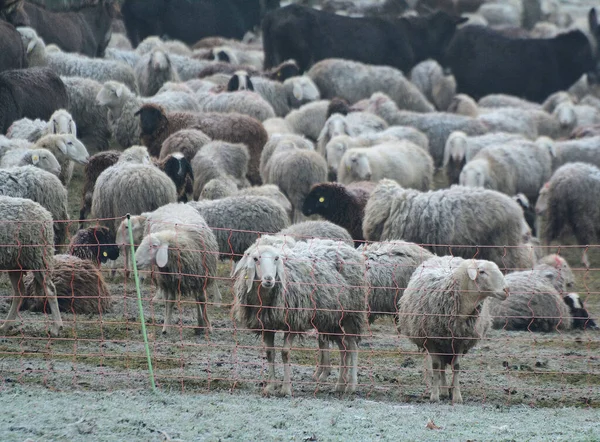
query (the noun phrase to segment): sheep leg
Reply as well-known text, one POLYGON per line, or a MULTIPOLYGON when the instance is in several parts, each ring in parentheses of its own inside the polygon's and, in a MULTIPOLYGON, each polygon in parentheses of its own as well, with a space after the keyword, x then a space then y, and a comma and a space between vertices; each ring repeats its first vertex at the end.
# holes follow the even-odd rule
POLYGON ((164 294, 164 292, 159 288, 157 288, 155 295, 152 299, 152 302, 156 302, 161 301, 165 299, 164 294))
POLYGON ((348 356, 346 343, 341 339, 337 339, 337 343, 340 351, 340 360, 339 375, 338 380, 336 386, 336 392, 344 392, 346 388, 348 372, 348 356))
POLYGON ((196 304, 198 320, 198 328, 196 328, 195 333, 197 335, 201 334, 203 330, 207 335, 210 329, 210 324, 207 312, 207 307, 206 298, 205 296, 204 300, 196 299, 196 304))
POLYGON ((453 374, 452 381, 452 399, 453 403, 463 404, 463 401, 460 389, 459 377, 460 369, 459 361, 459 357, 457 354, 452 361, 452 376, 453 374))
POLYGON ((218 305, 222 304, 222 296, 220 291, 216 280, 212 279, 208 281, 206 289, 206 299, 211 299, 214 303, 214 304, 218 305))
POLYGON ((165 298, 165 315, 163 327, 162 332, 163 335, 167 334, 169 325, 170 326, 172 322, 173 311, 175 304, 175 293, 169 292, 170 293, 165 293, 166 297, 165 298))
POLYGON ((590 267, 590 263, 588 257, 587 250, 584 250, 582 254, 581 262, 588 270, 590 267))
MULTIPOLYGON (((53 324, 50 329, 51 336, 56 337, 58 336, 60 331, 63 327, 63 323, 61 317, 56 294, 56 288, 48 276, 46 276, 39 272, 35 272, 34 275, 38 287, 41 287, 46 290, 46 296, 50 307, 53 324)), ((23 278, 20 279, 21 288, 24 290, 23 278)))
POLYGON ((282 359, 284 367, 284 379, 281 391, 281 394, 285 396, 291 396, 292 392, 291 385, 291 371, 290 354, 292 345, 295 335, 291 333, 285 333, 284 338, 284 344, 282 348, 282 359))
POLYGON ((345 393, 351 393, 355 392, 357 385, 357 370, 358 350, 358 346, 355 335, 347 337, 347 350, 350 354, 350 362, 349 369, 350 373, 349 380, 346 385, 345 393))
POLYGON ((12 324, 16 317, 25 291, 23 280, 24 272, 10 272, 9 275, 10 279, 13 289, 13 297, 9 311, 9 312, 4 323, 0 328, 0 333, 5 333, 11 328, 12 324))
POLYGON ((447 383, 446 373, 446 369, 445 364, 440 370, 439 374, 440 384, 440 394, 447 397, 450 397, 450 391, 449 387, 447 383))
POLYGON ((314 374, 312 378, 316 381, 325 381, 329 376, 331 372, 330 352, 329 347, 329 341, 325 338, 319 336, 318 340, 319 350, 319 361, 317 369, 314 374))
POLYGON ((269 370, 267 384, 262 392, 266 395, 269 395, 275 393, 277 389, 277 386, 275 380, 275 354, 274 341, 275 333, 271 332, 263 331, 263 341, 265 345, 266 349, 267 360, 269 365, 268 372, 269 370))
POLYGON ((431 386, 431 390, 430 401, 435 402, 439 402, 440 398, 440 375, 442 367, 442 361, 440 355, 428 353, 431 360, 431 380, 432 378, 431 386))

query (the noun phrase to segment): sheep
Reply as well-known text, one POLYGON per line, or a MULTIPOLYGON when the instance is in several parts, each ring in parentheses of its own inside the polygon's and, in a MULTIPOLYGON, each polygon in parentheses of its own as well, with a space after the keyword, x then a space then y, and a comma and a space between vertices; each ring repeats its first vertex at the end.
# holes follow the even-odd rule
POLYGON ((260 186, 254 186, 241 189, 235 194, 238 196, 262 196, 267 197, 271 199, 279 204, 283 207, 290 218, 291 218, 292 214, 292 206, 290 202, 286 196, 282 193, 278 186, 270 184, 265 184, 260 186))
POLYGON ((277 235, 281 235, 286 237, 290 237, 296 241, 305 241, 310 243, 314 239, 329 239, 335 241, 340 241, 352 246, 353 242, 352 238, 346 229, 328 221, 306 221, 294 224, 280 231, 277 235))
POLYGON ((555 116, 565 133, 570 133, 576 126, 589 126, 597 124, 600 124, 600 111, 593 106, 580 104, 574 104, 571 102, 565 101, 558 104, 555 108, 552 115, 555 116))
POLYGON ((125 162, 120 164, 118 163, 104 170, 98 177, 92 195, 91 217, 100 220, 100 224, 108 227, 111 234, 116 234, 120 218, 129 213, 137 214, 158 208, 163 205, 177 201, 177 191, 174 183, 166 174, 153 165, 125 162))
POLYGON ((61 167, 61 171, 59 175, 60 181, 67 187, 70 183, 73 173, 74 163, 85 165, 89 159, 89 155, 85 147, 74 135, 68 134, 52 134, 44 136, 37 141, 34 146, 38 148, 46 149, 53 153, 57 159, 61 167))
MULTIPOLYGON (((55 287, 59 310, 63 312, 77 314, 103 314, 109 312, 111 308, 111 294, 99 268, 90 261, 69 255, 55 255, 53 268, 48 272, 48 276, 55 287)), ((26 298, 21 308, 36 312, 45 312, 45 298, 35 296, 36 285, 32 272, 24 277, 25 294, 26 298)))
POLYGON ((347 115, 343 115, 335 113, 328 117, 321 131, 317 140, 317 151, 324 156, 326 155, 326 146, 333 136, 344 135, 357 136, 370 133, 380 132, 387 129, 388 125, 383 119, 373 114, 366 112, 352 112, 347 115))
POLYGON ((118 161, 121 152, 113 151, 107 151, 105 152, 100 152, 90 157, 89 160, 84 169, 84 183, 82 191, 82 200, 79 217, 80 223, 80 228, 83 228, 83 222, 91 210, 93 193, 98 176, 109 167, 113 165, 118 161))
POLYGON ((312 142, 301 135, 291 134, 277 134, 270 137, 268 141, 263 148, 260 160, 259 171, 263 181, 266 180, 269 174, 269 162, 272 156, 277 153, 281 153, 285 151, 290 151, 296 149, 314 151, 314 146, 312 142))
MULTIPOLYGON (((254 91, 258 94, 271 105, 276 117, 285 117, 291 110, 296 109, 307 103, 316 101, 321 98, 319 90, 312 80, 307 76, 299 76, 286 79, 283 83, 265 78, 259 77, 252 77, 250 80, 254 91)), ((239 88, 243 87, 243 75, 236 74, 228 81, 227 90, 232 91, 237 84, 239 88)))
POLYGON ((76 126, 72 116, 64 109, 59 109, 53 113, 48 122, 43 122, 39 119, 33 120, 26 118, 16 121, 8 128, 6 136, 9 138, 25 139, 33 143, 43 136, 49 134, 59 134, 63 133, 77 135, 76 126))
POLYGON ((384 178, 394 179, 404 187, 427 191, 431 186, 434 171, 433 160, 430 155, 418 146, 407 141, 396 141, 383 143, 372 147, 364 148, 352 148, 345 153, 340 161, 340 168, 338 172, 338 180, 342 185, 357 181, 372 181, 376 182, 384 178))
POLYGON ((93 263, 98 267, 109 260, 116 260, 119 256, 119 250, 116 244, 115 236, 111 233, 107 227, 99 226, 93 226, 79 229, 71 238, 69 244, 69 254, 73 256, 93 263))
POLYGON ((169 155, 179 152, 183 154, 190 163, 196 154, 204 145, 208 144, 212 140, 200 130, 192 129, 183 129, 176 132, 165 139, 161 147, 159 157, 160 161, 169 155))
POLYGON ((16 30, 14 26, 3 19, 0 23, 0 33, 2 36, 0 45, 0 53, 2 54, 0 60, 0 70, 17 69, 23 68, 27 66, 26 59, 26 49, 22 43, 20 35, 16 30))
POLYGON ((550 149, 553 157, 553 169, 556 170, 560 167, 568 163, 579 162, 585 162, 600 167, 600 159, 599 155, 600 149, 600 135, 577 139, 567 140, 552 140, 546 137, 541 137, 536 140, 537 144, 550 149))
POLYGON ((236 65, 246 65, 251 66, 257 69, 261 69, 264 62, 264 55, 262 51, 243 49, 238 49, 234 47, 221 46, 219 47, 213 47, 211 51, 215 61, 227 62, 236 65))
POLYGON ((477 103, 480 108, 504 108, 508 107, 519 108, 530 110, 544 110, 540 104, 510 95, 502 94, 490 94, 481 98, 477 103))
POLYGON ((316 152, 308 150, 295 149, 290 152, 275 152, 268 162, 267 167, 268 173, 264 182, 267 184, 276 184, 288 199, 292 206, 292 222, 298 222, 303 219, 302 208, 305 199, 311 188, 314 184, 323 182, 327 180, 327 164, 323 157, 316 152))
POLYGON ((134 71, 139 89, 140 95, 148 97, 156 94, 163 84, 169 81, 174 81, 178 82, 179 78, 177 73, 173 67, 168 53, 161 49, 156 49, 151 52, 142 56, 135 66, 134 71))
POLYGON ((275 117, 275 113, 271 105, 258 94, 250 91, 241 91, 237 92, 219 92, 221 93, 207 92, 197 93, 196 98, 200 106, 200 110, 204 112, 237 112, 255 118, 261 122, 267 119, 275 117))
POLYGON ((63 82, 54 72, 47 68, 26 68, 28 69, 11 70, 0 72, 0 133, 4 134, 13 122, 25 117, 32 119, 39 118, 45 120, 49 119, 56 110, 68 107, 68 96, 63 82))
POLYGON ((42 293, 47 297, 50 308, 53 323, 50 329, 50 335, 57 337, 63 325, 56 296, 56 290, 51 281, 47 276, 54 263, 53 254, 53 245, 55 241, 52 226, 52 214, 39 204, 29 199, 0 195, 0 212, 2 216, 3 224, 2 233, 4 246, 0 255, 0 268, 7 271, 14 291, 9 311, 5 321, 0 328, 0 334, 4 335, 13 326, 18 313, 19 307, 25 294, 24 279, 25 271, 32 270, 36 293, 42 293))
POLYGON ((226 177, 234 181, 238 187, 245 187, 247 170, 250 155, 247 147, 241 143, 236 144, 218 141, 214 141, 205 145, 194 157, 191 163, 192 170, 195 178, 193 184, 193 191, 194 199, 198 199, 205 184, 212 179, 226 177))
POLYGON ((364 238, 369 241, 380 241, 400 239, 421 244, 437 255, 452 254, 466 259, 475 256, 492 261, 505 268, 527 268, 533 264, 527 250, 521 246, 524 238, 524 230, 528 230, 521 208, 509 197, 496 191, 458 186, 424 193, 414 190, 404 189, 392 180, 385 179, 380 181, 370 197, 365 207, 363 226, 364 238), (408 216, 412 213, 420 216, 408 216))
POLYGON ((136 114, 140 116, 141 136, 143 144, 147 146, 152 155, 158 156, 163 142, 167 137, 181 129, 190 128, 199 129, 212 138, 234 143, 243 143, 247 145, 250 153, 247 177, 252 184, 260 184, 259 164, 261 151, 267 140, 267 134, 261 123, 250 117, 235 113, 222 114, 218 113, 205 113, 197 114, 185 112, 174 112, 168 113, 159 105, 145 104, 136 114))
POLYGON ((2 195, 21 198, 28 198, 38 203, 43 207, 50 212, 54 221, 53 225, 54 233, 53 238, 57 247, 64 246, 67 238, 68 220, 69 221, 67 192, 65 188, 57 177, 50 173, 32 166, 23 166, 4 169, 0 169, 0 187, 2 195))
POLYGON ((22 40, 28 49, 27 54, 28 66, 33 67, 48 67, 58 75, 63 76, 83 77, 92 79, 102 83, 111 80, 121 82, 125 84, 132 90, 137 91, 138 87, 133 69, 126 64, 118 61, 86 57, 80 54, 75 54, 63 52, 49 52, 44 41, 37 35, 33 29, 25 27, 16 29, 21 33, 22 40))
POLYGON ((395 322, 398 318, 398 301, 402 296, 411 276, 417 267, 427 260, 434 257, 432 253, 417 244, 401 241, 388 241, 379 243, 363 244, 356 250, 365 257, 366 277, 368 284, 368 319, 370 324, 380 317, 385 317, 392 314, 395 322))
POLYGON ((452 99, 456 93, 456 83, 453 76, 444 74, 442 67, 435 60, 426 60, 416 65, 412 70, 410 76, 410 80, 425 97, 428 101, 434 105, 437 110, 442 111, 447 111, 452 99))
POLYGON ((221 259, 231 259, 235 261, 240 260, 246 249, 263 233, 276 233, 289 226, 289 218, 283 207, 272 199, 267 197, 250 195, 242 196, 235 195, 221 199, 196 201, 187 203, 201 214, 212 229, 217 239, 221 259))
POLYGON ((226 175, 222 175, 211 179, 203 185, 200 193, 198 199, 203 200, 211 200, 220 199, 238 194, 238 186, 234 180, 226 175))
MULTIPOLYGON (((540 191, 536 206, 536 214, 543 217, 541 236, 544 244, 548 245, 554 240, 560 237, 566 227, 570 227, 578 245, 585 245, 596 244, 599 232, 600 208, 595 197, 596 191, 600 191, 600 169, 594 165, 580 162, 566 164, 558 168, 540 191)), ((587 255, 587 249, 584 249, 581 262, 589 269, 590 264, 587 255)))
POLYGON ((481 187, 498 191, 510 195, 523 193, 534 205, 540 189, 552 175, 552 157, 549 150, 532 142, 518 140, 498 145, 491 145, 484 148, 463 167, 459 177, 459 184, 474 187, 481 187))
POLYGON ((291 132, 305 136, 314 142, 316 142, 328 118, 328 114, 329 100, 319 100, 314 102, 308 103, 295 110, 293 110, 285 117, 285 121, 291 132))
POLYGON ((431 371, 431 391, 430 400, 437 403, 440 399, 440 389, 442 394, 448 394, 452 388, 452 403, 463 403, 459 381, 460 359, 483 338, 490 327, 489 312, 481 306, 485 298, 504 300, 508 295, 508 286, 503 275, 495 263, 484 260, 465 260, 458 257, 434 257, 423 262, 412 275, 402 296, 398 302, 398 331, 427 353, 428 367, 431 371), (451 386, 447 385, 445 373, 446 365, 450 365, 453 373, 451 386))
POLYGON ((506 143, 524 139, 521 135, 498 132, 475 136, 469 136, 465 133, 461 131, 454 131, 447 138, 444 149, 443 167, 449 184, 458 184, 460 174, 464 165, 474 157, 480 150, 489 145, 506 143))
POLYGON ((53 153, 46 149, 4 149, 0 147, 0 168, 5 168, 30 165, 37 167, 50 173, 58 177, 61 172, 61 166, 53 153))
POLYGON ((583 302, 577 293, 569 293, 562 298, 569 308, 570 314, 572 318, 572 329, 593 330, 598 330, 600 329, 595 320, 591 318, 589 313, 586 309, 583 302))
POLYGON ((69 104, 68 109, 77 125, 77 134, 79 139, 85 140, 86 146, 94 148, 98 150, 104 150, 108 149, 112 134, 109 126, 107 110, 96 101, 96 97, 98 93, 102 88, 102 84, 92 79, 76 77, 60 77, 65 85, 69 99, 69 104))
POLYGON ((174 306, 179 296, 189 296, 193 294, 197 303, 198 327, 195 331, 199 335, 203 328, 206 334, 211 327, 206 310, 206 304, 209 293, 213 299, 221 300, 221 296, 217 283, 217 256, 218 250, 215 236, 209 228, 205 220, 192 208, 185 205, 170 209, 177 211, 179 216, 186 218, 186 223, 161 226, 160 230, 149 234, 143 239, 135 254, 136 265, 141 269, 149 269, 155 266, 160 270, 154 272, 158 289, 162 292, 165 300, 165 316, 162 333, 166 335, 172 325, 172 315, 174 306))
POLYGON ((429 138, 429 151, 434 160, 435 167, 440 167, 443 163, 443 156, 445 144, 449 135, 453 132, 459 130, 464 132, 469 135, 481 135, 488 132, 487 126, 482 122, 476 119, 443 112, 428 113, 424 114, 405 111, 399 111, 391 99, 380 93, 376 93, 367 101, 365 110, 370 111, 381 117, 390 125, 410 126, 423 132, 429 138))
POLYGON ((347 186, 337 183, 324 183, 314 184, 305 198, 302 208, 302 212, 306 216, 317 214, 330 221, 345 228, 350 234, 357 245, 364 240, 362 227, 364 214, 364 209, 368 199, 376 184, 372 182, 354 182, 347 186))
POLYGON ((357 381, 357 347, 364 324, 365 294, 364 265, 362 256, 346 243, 324 240, 314 240, 309 243, 297 242, 287 238, 284 243, 264 244, 262 239, 247 250, 233 272, 235 280, 233 313, 236 320, 241 326, 262 334, 267 351, 269 373, 265 394, 280 393, 284 395, 291 395, 291 369, 289 361, 289 353, 295 336, 313 328, 319 333, 320 365, 315 375, 323 375, 322 380, 329 374, 325 367, 328 360, 328 340, 337 341, 341 353, 340 370, 336 391, 350 393, 355 392, 357 381), (277 330, 285 331, 282 355, 284 366, 284 380, 280 392, 275 384, 274 353, 274 337, 277 330), (266 301, 271 308, 265 309, 262 304, 266 301), (319 295, 314 297, 317 286, 319 295))
MULTIPOLYGON (((112 48, 108 47, 106 51, 104 59, 105 58, 108 60, 112 60, 120 62, 125 64, 129 66, 133 69, 141 57, 141 55, 135 51, 112 48)), ((46 51, 47 53, 49 49, 47 46, 46 51)))

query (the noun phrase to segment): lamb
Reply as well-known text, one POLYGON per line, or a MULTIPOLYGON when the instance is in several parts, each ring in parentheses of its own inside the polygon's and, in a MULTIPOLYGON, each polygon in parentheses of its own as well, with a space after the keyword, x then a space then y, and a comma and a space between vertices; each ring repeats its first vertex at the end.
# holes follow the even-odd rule
POLYGON ((165 300, 165 317, 162 333, 166 334, 172 325, 172 315, 174 306, 179 296, 189 296, 193 294, 197 303, 198 327, 195 331, 199 335, 203 329, 207 333, 210 328, 210 324, 206 310, 206 304, 209 294, 215 299, 221 300, 221 296, 217 283, 217 257, 218 249, 216 240, 203 217, 198 214, 194 209, 185 205, 178 205, 169 209, 177 213, 177 217, 187 220, 184 224, 161 225, 159 230, 148 234, 142 241, 135 254, 135 260, 139 269, 149 269, 155 266, 160 270, 154 272, 158 289, 162 292, 165 300))
MULTIPOLYGON (((540 191, 536 206, 536 214, 543 217, 541 235, 544 245, 549 245, 552 241, 560 237, 566 227, 570 227, 578 244, 585 245, 596 244, 600 230, 600 207, 595 196, 600 189, 600 169, 594 165, 578 162, 574 162, 559 167, 540 191)), ((590 263, 585 249, 582 255, 582 263, 589 269, 590 263)))
POLYGON ((160 152, 159 159, 163 159, 169 155, 179 152, 183 154, 186 159, 191 162, 196 154, 204 145, 208 144, 212 140, 200 130, 192 129, 184 129, 174 133, 164 140, 160 152))
POLYGON ((139 87, 140 95, 148 97, 156 94, 163 84, 169 81, 179 81, 178 75, 172 65, 170 57, 168 53, 161 49, 156 49, 151 52, 142 56, 135 66, 134 72, 139 87))
POLYGON ((432 253, 416 244, 403 241, 387 241, 361 245, 357 250, 365 257, 366 275, 368 286, 368 319, 370 324, 380 317, 385 317, 392 314, 395 322, 398 318, 398 301, 402 296, 411 276, 417 267, 427 260, 434 257, 432 253))
POLYGON ((35 142, 44 135, 51 134, 77 134, 76 126, 72 116, 64 109, 59 109, 53 113, 48 122, 43 122, 38 119, 33 121, 27 118, 15 121, 7 130, 7 138, 25 139, 31 142, 35 142))
MULTIPOLYGON (((315 101, 321 98, 319 90, 313 81, 307 76, 298 76, 286 79, 282 84, 281 82, 260 77, 253 77, 250 79, 253 89, 258 94, 271 105, 277 117, 285 117, 291 110, 296 109, 307 103, 315 101)), ((238 85, 238 89, 242 87, 243 83, 239 74, 235 74, 229 81, 227 86, 227 90, 235 90, 234 86, 238 85)))
POLYGON ((138 214, 155 209, 166 204, 177 202, 177 194, 175 185, 171 179, 154 165, 125 162, 116 164, 106 169, 98 176, 92 197, 91 217, 100 220, 100 224, 106 226, 112 234, 116 234, 116 230, 120 222, 120 218, 128 214, 138 214))
POLYGON ((491 324, 489 313, 482 305, 485 298, 504 300, 508 295, 508 286, 496 263, 484 260, 465 260, 458 257, 446 256, 432 258, 424 262, 415 270, 402 296, 398 302, 398 331, 427 353, 428 367, 431 371, 431 391, 430 400, 437 403, 440 399, 440 389, 442 394, 449 394, 451 387, 453 403, 463 403, 459 381, 460 359, 484 337, 491 324), (453 373, 451 386, 447 385, 445 373, 446 365, 450 365, 453 373))
POLYGON ((497 132, 476 136, 469 136, 465 133, 461 131, 454 131, 447 138, 444 151, 443 165, 449 184, 458 184, 460 174, 464 165, 474 157, 480 150, 489 145, 507 143, 520 140, 526 140, 520 135, 501 132, 497 132))
POLYGON ((60 77, 65 85, 69 99, 69 104, 68 109, 77 125, 77 134, 79 139, 85 140, 85 145, 100 151, 108 149, 112 134, 109 126, 107 110, 96 101, 96 97, 101 89, 103 85, 92 79, 77 77, 60 77))
MULTIPOLYGON (((410 76, 410 80, 424 96, 428 101, 434 105, 437 110, 442 111, 447 111, 452 99, 456 93, 456 81, 452 75, 445 75, 441 66, 435 60, 426 60, 416 65, 412 70, 410 76)), ((396 100, 399 108, 403 108, 396 100)), ((380 92, 386 92, 382 88, 380 92)))
POLYGON ((294 224, 280 231, 278 235, 289 237, 297 241, 305 241, 310 243, 315 239, 328 239, 334 241, 340 241, 352 246, 353 244, 352 238, 346 229, 328 221, 306 221, 294 224))
POLYGON ((466 163, 459 176, 459 184, 474 187, 481 187, 499 191, 508 195, 514 195, 522 192, 534 205, 541 188, 552 175, 552 157, 550 151, 532 142, 518 140, 498 145, 491 145, 482 149, 476 156, 466 163))
POLYGON ((244 144, 240 143, 235 144, 218 141, 214 141, 205 145, 194 157, 191 163, 194 177, 193 188, 194 199, 198 199, 205 184, 212 179, 226 177, 234 181, 238 187, 246 187, 246 178, 248 164, 250 157, 248 149, 244 144))
POLYGON ((92 226, 85 228, 79 229, 71 238, 69 245, 69 254, 73 256, 93 263, 98 267, 109 260, 116 260, 119 256, 119 249, 116 245, 115 235, 111 233, 107 227, 99 226, 92 226))
POLYGON ((235 196, 214 200, 206 200, 186 203, 201 214, 212 229, 217 239, 218 247, 221 259, 229 258, 235 261, 241 259, 244 252, 263 233, 276 233, 289 226, 289 218, 283 207, 272 199, 267 197, 250 195, 244 196, 235 196))
POLYGON ((160 105, 146 104, 136 113, 140 118, 142 144, 147 146, 151 155, 158 156, 163 142, 167 137, 181 129, 190 128, 199 129, 212 138, 234 143, 243 143, 247 145, 250 153, 247 177, 252 184, 260 184, 259 164, 261 151, 267 140, 267 134, 261 123, 250 117, 235 113, 222 114, 216 113, 207 113, 197 114, 185 112, 177 112, 167 113, 160 105))
POLYGON ((57 109, 67 108, 69 103, 64 83, 53 71, 47 68, 29 68, 27 69, 11 70, 0 72, 0 133, 5 134, 7 130, 14 121, 24 118, 48 120, 57 109))
POLYGON ((337 341, 341 353, 340 370, 336 391, 350 393, 355 392, 357 381, 357 354, 358 344, 364 324, 365 293, 364 266, 362 256, 345 243, 323 240, 314 240, 310 243, 296 242, 288 238, 282 243, 264 244, 262 239, 247 250, 233 272, 235 278, 233 314, 239 325, 262 334, 267 351, 267 359, 269 363, 269 374, 265 394, 279 393, 291 396, 291 370, 289 354, 293 341, 297 334, 315 328, 319 334, 320 366, 316 373, 327 375, 323 362, 328 359, 328 340, 337 341), (285 331, 282 355, 284 366, 284 380, 280 391, 275 384, 274 351, 274 337, 277 330, 285 331), (272 308, 262 308, 265 299, 272 308), (314 296, 317 287, 320 296, 314 296))
POLYGON ((337 97, 345 99, 351 104, 370 97, 374 92, 382 92, 389 96, 397 105, 399 109, 404 109, 419 112, 432 112, 434 108, 417 87, 408 80, 401 71, 389 66, 378 66, 368 65, 358 62, 336 58, 332 58, 316 62, 309 71, 308 75, 316 84, 323 98, 330 99, 337 97))
POLYGON ((362 226, 364 214, 364 209, 370 196, 376 185, 374 182, 354 182, 347 186, 337 183, 322 183, 314 185, 304 200, 302 211, 305 216, 309 216, 317 214, 330 221, 345 228, 350 234, 357 246, 364 241, 362 226))
MULTIPOLYGON (((101 315, 110 311, 111 307, 111 295, 103 276, 98 267, 90 261, 69 255, 55 255, 53 268, 48 272, 48 276, 56 290, 59 310, 63 312, 75 314, 97 314, 101 315)), ((45 312, 45 298, 35 296, 36 285, 32 272, 24 277, 25 294, 26 298, 21 307, 36 312, 45 312)))
POLYGON ((124 63, 118 61, 86 57, 80 54, 76 54, 63 52, 52 52, 48 51, 44 42, 31 28, 24 27, 17 29, 21 34, 24 45, 28 47, 27 54, 28 66, 33 67, 48 67, 58 75, 89 78, 102 83, 110 80, 124 83, 132 90, 137 91, 138 87, 134 73, 131 67, 124 63))
POLYGON ((5 321, 0 328, 0 334, 4 335, 13 326, 18 314, 19 307, 25 294, 24 279, 25 271, 32 270, 36 292, 46 296, 50 307, 53 324, 50 328, 50 335, 57 337, 63 325, 56 296, 56 290, 47 274, 54 264, 53 253, 53 245, 55 241, 52 226, 52 214, 39 204, 29 199, 0 195, 0 210, 3 222, 7 224, 2 228, 3 244, 7 244, 0 255, 0 268, 8 271, 13 290, 13 295, 11 305, 5 321))
POLYGON ((323 182, 327 180, 327 164, 323 157, 316 152, 308 150, 294 149, 290 152, 275 152, 266 166, 267 174, 264 181, 267 184, 276 184, 288 199, 292 206, 292 218, 293 222, 300 222, 303 218, 302 211, 303 203, 311 188, 315 184, 323 182))
POLYGON ((48 149, 7 149, 0 147, 0 168, 5 168, 31 165, 46 171, 58 177, 61 172, 61 167, 56 158, 48 149))
POLYGON ((291 132, 302 135, 310 139, 311 141, 316 142, 328 118, 328 114, 329 100, 319 100, 314 102, 308 103, 295 110, 292 110, 285 118, 285 122, 291 132))
POLYGON ((336 113, 328 117, 317 139, 317 151, 324 156, 326 155, 326 146, 334 136, 343 135, 357 136, 372 133, 383 131, 388 127, 387 123, 381 118, 373 114, 366 112, 352 112, 347 115, 343 115, 336 113))
POLYGON ((83 222, 91 210, 93 193, 97 179, 103 171, 117 163, 121 152, 115 151, 107 151, 105 152, 100 152, 90 157, 88 162, 85 167, 84 172, 84 183, 82 193, 82 201, 79 218, 80 222, 80 228, 83 228, 83 222))
POLYGON ((51 213, 54 222, 52 226, 54 230, 52 237, 58 247, 65 245, 69 220, 67 191, 58 178, 53 174, 32 166, 24 166, 22 167, 14 167, 6 169, 0 169, 0 187, 3 195, 19 198, 27 198, 39 204, 51 213))
POLYGON ((524 237, 524 230, 528 230, 522 211, 518 204, 509 197, 496 191, 458 186, 424 193, 414 190, 404 189, 392 180, 385 179, 380 181, 367 202, 363 224, 364 238, 369 241, 380 241, 400 239, 421 244, 437 255, 452 254, 466 259, 475 256, 492 261, 505 268, 529 268, 534 264, 526 249, 521 247, 524 237), (417 212, 420 216, 408 216, 417 212))
POLYGON ((275 117, 275 113, 271 105, 258 94, 250 91, 241 91, 237 92, 219 92, 221 93, 207 92, 197 93, 196 98, 199 103, 200 110, 204 112, 237 112, 254 118, 262 122, 267 119, 275 117))
POLYGON ((343 184, 347 184, 357 181, 372 181, 376 182, 384 178, 394 179, 403 187, 421 190, 429 190, 433 181, 434 166, 432 157, 420 147, 407 141, 385 142, 369 148, 351 148, 342 157, 338 174, 338 181, 343 184))

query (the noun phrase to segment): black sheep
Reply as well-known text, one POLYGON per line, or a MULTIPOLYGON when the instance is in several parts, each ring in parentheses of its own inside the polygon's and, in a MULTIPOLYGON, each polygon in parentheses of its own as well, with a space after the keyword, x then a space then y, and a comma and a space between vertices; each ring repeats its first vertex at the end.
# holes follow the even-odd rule
POLYGON ((338 183, 322 183, 314 185, 305 199, 303 204, 302 211, 305 216, 317 214, 329 221, 346 229, 350 234, 355 242, 356 247, 364 240, 362 225, 364 214, 364 209, 371 192, 374 190, 376 183, 363 181, 352 183, 346 186, 338 183))
MULTIPOLYGON (((457 93, 466 93, 476 100, 490 94, 509 94, 532 101, 541 102, 554 92, 567 89, 586 73, 593 75, 597 69, 595 59, 589 40, 583 32, 576 30, 560 34, 549 39, 513 38, 503 35, 498 31, 482 26, 466 26, 456 32, 448 47, 442 65, 450 68, 457 82, 457 93)), ((595 8, 589 12, 589 28, 597 41, 600 33, 595 8)))
POLYGON ((356 18, 346 17, 297 5, 290 5, 271 12, 265 16, 262 25, 266 69, 277 65, 285 60, 294 59, 302 72, 308 70, 315 62, 328 58, 343 58, 376 65, 386 65, 398 68, 406 73, 416 64, 428 58, 439 60, 447 43, 453 36, 457 25, 464 22, 466 18, 454 17, 442 12, 419 17, 385 18, 356 18))
POLYGON ((109 260, 116 260, 119 256, 119 249, 116 244, 115 236, 111 233, 107 227, 99 226, 94 226, 78 230, 76 234, 72 237, 69 246, 69 253, 81 259, 88 260, 99 266, 101 263, 105 263, 109 260))
POLYGON ((599 328, 595 321, 591 318, 582 301, 577 293, 569 293, 563 297, 564 302, 568 305, 573 319, 572 329, 577 329, 598 330, 599 328))
POLYGON ((26 69, 8 70, 0 73, 0 133, 4 134, 14 121, 23 118, 48 120, 55 111, 62 108, 66 109, 69 105, 68 95, 64 83, 56 73, 48 68, 30 68, 26 69))
POLYGON ((19 32, 9 23, 0 20, 0 71, 3 71, 11 69, 18 69, 26 67, 26 63, 25 50, 19 32))
POLYGON ((259 24, 263 13, 279 6, 279 0, 134 0, 125 0, 120 8, 129 39, 135 48, 143 39, 151 35, 167 35, 171 38, 179 40, 191 45, 205 37, 212 36, 219 36, 241 40, 245 33, 259 24))

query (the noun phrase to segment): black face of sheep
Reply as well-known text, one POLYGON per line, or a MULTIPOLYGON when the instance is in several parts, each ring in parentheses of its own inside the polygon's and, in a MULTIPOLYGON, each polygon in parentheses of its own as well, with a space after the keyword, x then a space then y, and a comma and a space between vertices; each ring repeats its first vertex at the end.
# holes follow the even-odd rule
POLYGON ((240 90, 245 90, 254 91, 254 87, 249 75, 245 73, 236 73, 232 76, 227 85, 227 90, 228 92, 240 90))
POLYGON ((182 155, 175 155, 170 156, 165 163, 163 170, 173 181, 178 189, 184 184, 185 180, 188 175, 193 179, 193 171, 190 162, 182 155))
POLYGON ((592 318, 590 318, 589 312, 586 310, 582 300, 576 293, 571 293, 563 297, 564 302, 568 305, 573 319, 573 329, 596 330, 600 330, 600 328, 592 318))
POLYGON ((312 189, 304 200, 302 211, 305 216, 316 214, 322 215, 326 213, 335 198, 335 190, 331 187, 318 187, 312 189))
POLYGON ((286 62, 282 63, 279 67, 274 70, 273 75, 269 77, 282 83, 289 78, 300 75, 300 70, 297 64, 293 62, 286 62))
POLYGON ((166 120, 166 116, 162 108, 153 105, 149 106, 145 105, 136 112, 133 116, 139 116, 140 120, 141 134, 151 134, 166 120))
POLYGON ((454 16, 441 11, 437 11, 429 16, 427 22, 417 22, 424 28, 419 32, 423 36, 427 46, 431 52, 429 56, 435 60, 441 60, 446 48, 456 31, 457 26, 468 21, 468 18, 458 16, 454 16))

